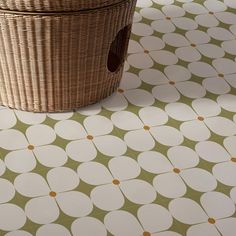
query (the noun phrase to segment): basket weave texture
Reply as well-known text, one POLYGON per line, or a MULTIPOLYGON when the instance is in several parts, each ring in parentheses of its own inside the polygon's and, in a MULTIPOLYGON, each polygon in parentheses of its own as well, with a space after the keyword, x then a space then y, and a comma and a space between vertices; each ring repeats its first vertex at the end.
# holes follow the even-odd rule
POLYGON ((131 28, 132 21, 136 0, 12 0, 0 1, 0 103, 13 108, 30 111, 41 112, 52 112, 70 110, 94 103, 110 95, 119 85, 122 74, 131 28))

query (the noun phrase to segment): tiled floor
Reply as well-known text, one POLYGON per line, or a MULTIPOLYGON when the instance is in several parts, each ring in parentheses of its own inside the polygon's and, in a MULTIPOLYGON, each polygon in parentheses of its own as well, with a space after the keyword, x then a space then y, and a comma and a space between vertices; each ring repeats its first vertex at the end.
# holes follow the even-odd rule
POLYGON ((177 236, 181 235, 194 236, 236 236, 236 216, 235 212, 236 194, 236 41, 236 0, 231 0, 138 0, 124 75, 118 92, 111 97, 97 104, 73 113, 55 114, 35 114, 16 111, 0 107, 0 235, 13 236, 78 236, 177 236))

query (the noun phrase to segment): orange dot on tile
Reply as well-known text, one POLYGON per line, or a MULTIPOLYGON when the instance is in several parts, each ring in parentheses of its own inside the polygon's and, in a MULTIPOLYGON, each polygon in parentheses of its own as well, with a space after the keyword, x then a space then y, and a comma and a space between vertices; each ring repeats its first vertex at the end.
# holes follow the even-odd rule
POLYGON ((215 219, 213 218, 208 218, 208 222, 211 224, 215 224, 215 219))
POLYGON ((166 19, 169 20, 172 18, 167 16, 166 19))
POLYGON ((93 136, 91 135, 87 135, 87 139, 89 140, 93 140, 93 136))
POLYGON ((192 43, 191 45, 192 47, 196 47, 196 44, 192 43))
POLYGON ((117 179, 115 179, 111 182, 115 185, 119 185, 120 183, 121 182, 117 179))
POLYGON ((144 233, 143 231, 143 236, 151 236, 151 233, 150 233, 146 231, 144 233))
POLYGON ((217 75, 222 78, 224 77, 224 74, 220 73, 217 75))
POLYGON ((236 163, 236 157, 232 157, 231 160, 231 161, 236 163))
POLYGON ((210 10, 209 14, 212 15, 215 13, 211 11, 210 10))
POLYGON ((32 145, 28 145, 28 147, 26 147, 30 150, 33 150, 34 148, 34 146, 32 145))
POLYGON ((145 48, 144 53, 149 53, 149 50, 146 50, 145 48))
POLYGON ((144 130, 150 130, 150 127, 146 125, 144 125, 143 129, 144 127, 144 130))
POLYGON ((175 169, 174 167, 173 172, 178 173, 180 173, 180 169, 176 168, 175 169))
POLYGON ((169 81, 169 84, 174 85, 176 83, 173 81, 169 81))
POLYGON ((48 194, 52 197, 56 197, 57 193, 56 195, 56 192, 52 191, 48 194))
POLYGON ((204 119, 204 117, 200 116, 199 116, 196 118, 200 121, 203 121, 204 119))
POLYGON ((124 90, 119 88, 116 90, 120 93, 123 93, 124 91, 124 90))

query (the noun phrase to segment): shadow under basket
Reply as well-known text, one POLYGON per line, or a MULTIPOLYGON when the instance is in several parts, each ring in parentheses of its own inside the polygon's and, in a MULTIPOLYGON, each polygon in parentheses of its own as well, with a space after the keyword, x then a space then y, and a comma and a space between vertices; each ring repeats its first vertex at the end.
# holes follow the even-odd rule
POLYGON ((7 0, 0 4, 0 104, 18 109, 37 112, 53 112, 71 110, 97 102, 113 93, 119 85, 123 71, 124 62, 127 52, 136 0, 59 0, 43 0, 39 1, 25 0, 7 0))

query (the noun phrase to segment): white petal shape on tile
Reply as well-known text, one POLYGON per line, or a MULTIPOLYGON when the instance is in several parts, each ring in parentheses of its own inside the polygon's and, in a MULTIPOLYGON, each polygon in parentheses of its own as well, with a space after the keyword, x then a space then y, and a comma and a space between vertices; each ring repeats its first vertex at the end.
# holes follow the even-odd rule
POLYGON ((217 180, 226 185, 231 186, 236 186, 236 166, 234 162, 224 162, 215 165, 212 170, 213 174, 217 179, 217 180))
POLYGON ((99 185, 112 182, 113 178, 111 174, 105 166, 97 162, 86 162, 88 163, 84 163, 80 164, 77 171, 80 178, 85 182, 91 185, 99 185))
POLYGON ((205 14, 203 15, 198 15, 195 17, 195 21, 200 25, 204 27, 209 27, 207 28, 215 27, 219 25, 219 21, 214 17, 216 16, 205 14))
POLYGON ((194 48, 189 46, 187 47, 183 47, 176 49, 175 53, 177 56, 179 58, 184 61, 191 62, 199 61, 201 58, 201 54, 194 48))
POLYGON ((131 112, 127 111, 118 111, 120 112, 116 112, 111 115, 111 119, 115 126, 123 130, 130 130, 139 129, 143 128, 143 124, 139 118, 138 116, 131 112))
POLYGON ((144 49, 142 47, 137 41, 131 39, 129 42, 128 49, 128 53, 134 53, 143 52, 144 49))
POLYGON ((64 150, 61 148, 57 146, 53 145, 46 145, 48 146, 37 147, 34 149, 34 153, 38 160, 41 164, 47 167, 57 167, 61 166, 65 164, 67 160, 67 156, 64 150))
POLYGON ((175 33, 168 33, 164 35, 163 36, 163 41, 169 45, 173 46, 174 47, 180 47, 189 46, 190 44, 189 42, 183 35, 175 33))
POLYGON ((104 219, 104 223, 106 227, 111 233, 112 234, 118 236, 133 236, 142 235, 143 231, 143 230, 138 221, 133 215, 128 212, 119 210, 120 211, 116 211, 110 212, 106 215, 104 219))
POLYGON ((181 29, 186 30, 194 30, 198 28, 198 24, 193 20, 189 18, 185 17, 178 17, 180 18, 176 18, 172 19, 172 21, 175 25, 176 26, 181 29))
POLYGON ((11 231, 4 235, 7 236, 31 236, 33 235, 25 231, 21 230, 17 230, 15 231, 11 231))
POLYGON ((156 31, 162 33, 167 33, 174 32, 176 28, 174 24, 171 21, 167 20, 156 20, 158 21, 154 21, 151 23, 151 27, 156 31))
POLYGON ((11 182, 5 179, 0 178, 0 189, 4 190, 0 192, 0 203, 4 203, 10 201, 15 195, 15 191, 14 187, 11 182))
POLYGON ((199 158, 196 152, 191 149, 191 148, 184 146, 176 146, 168 149, 167 154, 168 157, 172 164, 176 167, 180 169, 190 168, 193 167, 197 166, 199 162, 199 158))
POLYGON ((230 159, 230 155, 227 152, 222 146, 215 142, 211 141, 203 141, 205 142, 200 142, 196 144, 195 149, 199 156, 206 161, 215 163, 222 162, 226 161, 230 159))
POLYGON ((32 151, 26 150, 16 150, 18 151, 13 151, 9 153, 5 156, 5 163, 8 169, 9 169, 14 172, 19 173, 23 173, 28 172, 34 169, 35 168, 37 163, 33 154, 32 151))
POLYGON ((236 62, 235 62, 232 60, 225 58, 221 58, 217 59, 214 59, 212 63, 215 68, 220 72, 224 74, 229 74, 236 73, 236 62))
POLYGON ((130 66, 127 61, 125 61, 124 66, 124 71, 128 71, 130 67, 130 66))
POLYGON ((99 103, 95 103, 97 104, 94 104, 87 106, 83 108, 78 109, 77 112, 83 115, 87 116, 99 114, 101 110, 101 105, 99 103))
POLYGON ((150 106, 149 107, 145 107, 139 110, 139 116, 145 125, 152 126, 162 125, 166 123, 168 120, 168 115, 161 109, 156 107, 150 106))
POLYGON ((144 229, 149 232, 155 232, 162 231, 166 230, 170 228, 173 222, 173 221, 172 217, 167 209, 160 205, 154 204, 150 204, 142 206, 138 209, 137 215, 144 229))
POLYGON ((231 24, 229 25, 235 24, 236 16, 234 13, 228 12, 218 12, 220 13, 215 13, 216 18, 225 24, 231 24))
POLYGON ((183 103, 177 102, 175 103, 170 103, 165 106, 165 110, 169 116, 176 120, 182 121, 186 121, 195 119, 197 116, 197 115, 190 106, 187 105, 183 103))
POLYGON ((210 39, 211 40, 210 36, 203 31, 197 30, 193 30, 191 31, 187 31, 185 34, 186 38, 190 41, 195 44, 204 44, 209 43, 210 39))
POLYGON ((15 113, 19 120, 24 123, 27 124, 31 125, 38 124, 42 123, 46 118, 46 114, 40 113, 35 113, 23 111, 17 110, 16 109, 15 113))
MULTIPOLYGON (((180 234, 172 231, 162 231, 164 232, 153 233, 152 236, 182 236, 180 234)), ((184 1, 182 0, 177 0, 180 1, 184 1)))
MULTIPOLYGON (((162 6, 162 10, 165 15, 171 17, 181 17, 185 15, 185 12, 183 8, 175 5, 167 5, 163 7, 162 6)), ((162 2, 167 2, 164 0, 162 0, 162 2)))
POLYGON ((153 29, 148 25, 144 23, 134 23, 132 26, 132 33, 139 36, 147 36, 152 34, 153 33, 153 29))
POLYGON ((71 228, 72 234, 75 235, 79 234, 89 236, 95 236, 93 235, 100 236, 107 236, 107 232, 105 227, 103 223, 97 219, 96 218, 88 217, 85 217, 77 219, 72 223, 71 228))
POLYGON ((219 117, 213 117, 206 119, 205 120, 206 125, 215 133, 222 136, 228 136, 235 135, 236 133, 236 124, 232 121, 224 117, 223 117, 217 116, 219 117))
POLYGON ((236 34, 236 24, 234 24, 229 27, 230 31, 234 34, 236 34))
POLYGON ((148 84, 154 85, 165 84, 169 82, 169 81, 165 75, 160 71, 155 69, 144 69, 146 70, 142 70, 139 72, 139 76, 141 80, 148 84))
POLYGON ((68 140, 74 140, 84 138, 88 135, 87 134, 85 130, 81 124, 73 120, 65 120, 57 122, 54 128, 56 133, 61 137, 68 140))
POLYGON ((12 127, 16 124, 17 121, 15 115, 13 111, 9 109, 1 109, 0 112, 0 129, 8 129, 12 127))
POLYGON ((166 174, 161 174, 156 176, 153 181, 153 185, 157 192, 164 196, 168 198, 178 198, 184 195, 187 191, 186 185, 185 185, 183 181, 178 174, 174 173, 164 173, 166 174))
POLYGON ((159 9, 153 8, 144 8, 140 10, 140 14, 144 17, 150 20, 157 20, 165 18, 165 16, 159 9))
POLYGON ((108 185, 103 185, 95 187, 91 192, 90 197, 95 206, 103 210, 108 211, 113 211, 119 209, 124 205, 125 201, 123 196, 119 188, 115 185, 111 184, 106 184, 108 185))
POLYGON ((175 1, 173 0, 154 0, 152 1, 160 5, 169 5, 173 3, 175 1))
POLYGON ((191 236, 202 235, 207 234, 207 236, 221 236, 221 234, 219 233, 214 225, 207 223, 203 223, 195 225, 189 227, 187 231, 187 236, 191 236))
POLYGON ((71 169, 66 167, 58 167, 50 170, 47 174, 47 180, 51 189, 56 192, 63 192, 71 190, 77 187, 79 183, 79 179, 77 173, 71 169))
POLYGON ((233 203, 236 203, 236 187, 235 187, 231 189, 230 194, 231 199, 235 202, 233 203))
POLYGON ((26 222, 26 217, 24 212, 21 208, 16 205, 12 204, 1 204, 0 207, 0 220, 1 218, 0 225, 0 229, 5 231, 9 231, 16 230, 22 227, 23 227, 26 222))
POLYGON ((154 65, 153 61, 148 54, 142 53, 136 53, 134 54, 128 55, 128 56, 127 60, 129 64, 136 68, 143 69, 149 68, 153 66, 154 65))
POLYGON ((221 95, 217 97, 217 101, 219 105, 225 109, 225 110, 233 112, 236 112, 236 95, 230 94, 223 94, 225 95, 221 95))
POLYGON ((220 95, 221 94, 225 94, 229 92, 230 92, 231 88, 225 81, 220 78, 216 77, 218 78, 207 78, 203 80, 202 84, 205 89, 214 94, 220 95))
POLYGON ((213 67, 208 64, 204 62, 193 62, 188 65, 188 69, 194 74, 200 77, 210 77, 217 76, 217 72, 216 71, 213 67))
POLYGON ((28 143, 24 135, 20 131, 13 129, 8 129, 10 130, 6 130, 0 131, 0 147, 1 147, 8 150, 13 150, 26 148, 28 145, 28 143))
POLYGON ((152 134, 157 141, 164 145, 170 146, 174 146, 179 145, 183 142, 184 139, 180 131, 175 128, 174 128, 170 126, 162 126, 158 127, 154 127, 150 129, 151 134, 152 134))
POLYGON ((69 192, 59 193, 56 197, 57 202, 60 208, 65 214, 70 216, 73 217, 81 217, 86 216, 91 213, 91 212, 93 209, 93 205, 89 197, 83 193, 76 191, 71 191, 69 192))
POLYGON ((231 235, 233 236, 234 232, 236 232, 236 221, 235 217, 229 217, 231 218, 222 219, 216 222, 216 225, 219 230, 220 231, 222 235, 231 236, 231 235))
POLYGON ((86 140, 79 140, 70 142, 66 147, 66 152, 69 156, 72 159, 76 161, 83 162, 85 162, 93 160, 97 155, 97 151, 92 141, 84 139, 86 140))
POLYGON ((95 116, 90 116, 85 119, 83 123, 85 128, 86 129, 88 134, 96 136, 108 134, 108 133, 112 132, 113 128, 113 125, 111 121, 107 118, 103 116, 97 115, 93 115, 95 116))
POLYGON ((232 74, 228 75, 224 75, 226 76, 224 77, 227 82, 232 86, 230 87, 236 88, 236 81, 235 77, 236 79, 236 74, 232 74))
POLYGON ((38 124, 39 125, 34 125, 29 127, 26 131, 26 137, 27 137, 30 144, 37 146, 49 144, 53 142, 56 138, 56 135, 53 129, 50 127, 46 125, 38 124))
POLYGON ((180 125, 180 130, 186 138, 187 138, 194 141, 203 141, 208 139, 211 135, 210 131, 209 130, 203 122, 198 120, 192 120, 194 121, 189 121, 185 122, 180 125))
POLYGON ((216 45, 212 44, 201 44, 203 45, 198 45, 197 48, 200 52, 203 55, 209 58, 220 58, 224 56, 225 55, 224 50, 220 47, 216 45))
POLYGON ((35 173, 26 173, 19 175, 15 178, 14 183, 14 185, 17 191, 24 196, 30 197, 34 197, 41 196, 49 194, 50 190, 47 183, 44 178, 40 175, 35 173))
POLYGON ((138 164, 134 159, 124 156, 120 157, 116 157, 111 159, 108 164, 110 170, 114 178, 119 180, 121 181, 138 177, 141 171, 141 169, 138 164))
POLYGON ((140 40, 140 42, 144 48, 151 51, 154 50, 159 50, 164 48, 165 47, 165 43, 159 38, 155 36, 145 36, 147 37, 142 37, 140 40))
POLYGON ((217 186, 217 183, 216 179, 212 176, 212 174, 207 171, 203 169, 197 168, 193 168, 191 169, 185 170, 180 173, 180 175, 184 180, 187 185, 193 189, 200 192, 206 192, 214 190, 217 186))
POLYGON ((124 92, 124 94, 130 103, 136 106, 142 107, 149 106, 153 104, 155 100, 151 94, 145 90, 141 89, 134 89, 132 90, 128 90, 124 92))
POLYGON ((144 130, 134 130, 136 131, 131 131, 125 134, 124 139, 127 145, 131 148, 137 151, 147 151, 152 149, 155 145, 155 143, 152 137, 148 131, 144 130))
POLYGON ((141 167, 145 170, 152 173, 157 174, 163 173, 167 172, 172 171, 173 167, 166 157, 162 154, 158 152, 152 151, 146 151, 148 152, 143 152, 139 154, 138 158, 138 162, 141 167))
POLYGON ((171 201, 169 205, 169 210, 173 217, 177 219, 179 221, 185 224, 196 224, 200 223, 205 222, 207 221, 208 217, 203 210, 199 205, 199 204, 192 200, 187 198, 179 198, 171 201))
POLYGON ((201 98, 193 100, 192 105, 193 109, 198 113, 198 115, 206 117, 212 116, 216 116, 220 114, 221 110, 220 106, 214 101, 210 99, 206 98, 201 98))
POLYGON ((235 9, 236 9, 236 2, 233 0, 224 0, 224 2, 227 6, 232 8, 235 9))
POLYGON ((201 196, 200 201, 202 206, 208 215, 209 216, 215 219, 225 218, 230 216, 234 214, 235 210, 235 206, 232 200, 226 195, 220 192, 207 192, 209 193, 205 193, 201 196), (223 207, 218 207, 220 206, 225 206, 223 207))
POLYGON ((94 138, 93 141, 98 150, 103 154, 109 156, 118 156, 122 155, 127 151, 127 147, 124 141, 118 137, 111 135, 104 135, 106 136, 102 136, 94 138))
POLYGON ((0 176, 4 174, 6 169, 6 167, 3 161, 0 159, 0 176))
POLYGON ((236 55, 236 40, 232 40, 230 41, 226 41, 222 42, 221 46, 225 52, 230 53, 228 54, 236 55))
POLYGON ((149 53, 152 58, 159 64, 164 65, 172 65, 177 63, 178 61, 178 57, 177 59, 176 55, 169 51, 164 50, 161 50, 157 51, 152 51, 149 53))
POLYGON ((208 0, 203 3, 204 5, 209 11, 214 12, 219 12, 224 11, 228 8, 227 7, 223 2, 216 0, 208 0))
POLYGON ((153 4, 151 0, 138 0, 137 3, 137 7, 143 8, 152 6, 152 4, 153 4))
POLYGON ((128 200, 134 203, 139 204, 147 204, 153 202, 156 198, 156 192, 152 185, 147 182, 143 180, 137 179, 132 179, 134 180, 130 180, 122 182, 119 185, 122 191, 128 200))
POLYGON ((236 156, 236 136, 233 136, 225 138, 223 143, 228 152, 233 156, 236 156))
POLYGON ((68 229, 63 226, 59 224, 47 224, 42 226, 37 230, 36 235, 37 236, 53 235, 60 236, 71 236, 71 235, 68 229))
POLYGON ((101 101, 102 106, 107 110, 112 111, 118 111, 123 110, 128 107, 128 103, 127 101, 122 94, 118 93, 113 93, 112 95, 106 98, 101 101))
POLYGON ((183 4, 183 9, 188 12, 188 13, 197 15, 204 14, 208 13, 207 9, 202 5, 198 3, 190 2, 192 3, 187 3, 183 4))
POLYGON ((166 84, 168 85, 165 85, 157 86, 152 89, 152 93, 154 97, 158 100, 162 101, 163 102, 169 103, 178 101, 180 99, 180 95, 179 93, 174 86, 170 85, 166 84))
POLYGON ((28 201, 25 206, 25 212, 28 218, 35 223, 40 224, 46 224, 54 222, 59 216, 60 213, 57 205, 55 201, 52 197, 48 196, 44 196, 46 197, 42 197, 34 198, 28 201))
POLYGON ((74 113, 72 112, 65 112, 63 113, 49 113, 46 115, 52 119, 57 120, 64 120, 68 119, 72 117, 74 113))
POLYGON ((188 69, 185 68, 185 67, 178 65, 172 65, 165 67, 164 71, 166 75, 169 79, 169 80, 177 82, 189 80, 191 78, 191 74, 188 69))
POLYGON ((137 88, 141 85, 141 81, 137 75, 133 73, 128 72, 124 72, 126 73, 123 73, 122 79, 120 84, 119 87, 124 90, 132 89, 137 88))
POLYGON ((219 27, 212 27, 207 30, 207 33, 213 38, 217 40, 223 41, 228 40, 233 40, 234 38, 233 34, 229 31, 226 29, 219 27))

